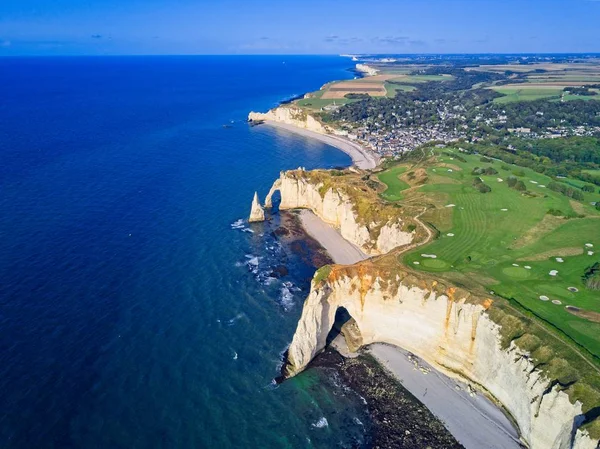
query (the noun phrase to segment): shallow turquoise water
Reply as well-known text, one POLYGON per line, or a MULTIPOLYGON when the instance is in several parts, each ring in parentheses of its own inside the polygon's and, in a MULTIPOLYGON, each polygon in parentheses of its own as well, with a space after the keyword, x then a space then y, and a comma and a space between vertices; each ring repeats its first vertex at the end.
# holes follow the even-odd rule
POLYGON ((201 57, 197 58, 55 58, 0 60, 0 291, 0 446, 4 448, 161 448, 217 447, 222 448, 349 447, 363 438, 364 407, 358 397, 335 386, 335 379, 323 371, 311 371, 275 388, 271 380, 276 376, 282 353, 291 340, 312 271, 270 236, 264 225, 232 227, 232 223, 247 216, 255 188, 263 197, 280 170, 302 166, 309 168, 348 165, 351 159, 327 145, 263 127, 250 128, 244 121, 248 110, 270 108, 286 97, 315 89, 331 79, 350 78, 348 59, 324 57, 201 57), (292 269, 289 277, 267 282, 268 267, 283 261, 292 269))

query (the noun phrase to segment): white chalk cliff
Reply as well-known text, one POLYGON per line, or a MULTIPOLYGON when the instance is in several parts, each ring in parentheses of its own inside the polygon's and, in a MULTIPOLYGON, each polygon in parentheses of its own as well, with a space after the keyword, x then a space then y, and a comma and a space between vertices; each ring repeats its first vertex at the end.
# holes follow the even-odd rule
POLYGON ((378 74, 379 72, 380 71, 366 64, 356 64, 356 70, 365 74, 368 76, 374 76, 378 74))
MULTIPOLYGON (((569 362, 551 355, 544 363, 515 343, 525 336, 542 342, 531 351, 548 348, 532 331, 510 334, 523 323, 488 299, 478 298, 465 290, 445 285, 424 275, 413 274, 400 270, 397 257, 390 255, 348 266, 325 267, 317 272, 287 355, 285 371, 288 376, 297 375, 324 348, 338 309, 343 306, 354 319, 363 345, 380 342, 399 346, 419 356, 444 373, 467 381, 483 390, 503 406, 517 424, 523 441, 530 449, 598 449, 599 440, 590 436, 587 430, 581 428, 586 419, 581 401, 587 401, 585 394, 575 394, 568 379, 569 362), (548 377, 548 366, 561 375, 548 377)), ((372 255, 385 254, 395 249, 421 241, 418 232, 406 232, 408 216, 400 217, 397 209, 388 214, 384 204, 375 204, 378 213, 365 216, 378 217, 379 222, 364 222, 365 213, 358 215, 356 202, 362 201, 360 211, 369 210, 355 185, 322 171, 309 172, 299 169, 281 173, 266 197, 265 207, 272 207, 272 197, 277 190, 281 195, 280 209, 305 208, 338 229, 343 237, 372 255)), ((586 384, 576 383, 586 392, 586 384)), ((586 413, 591 406, 586 402, 586 413)))
POLYGON ((400 218, 395 217, 385 222, 364 224, 359 221, 353 202, 345 193, 334 187, 330 187, 323 193, 323 185, 314 183, 302 175, 302 169, 292 172, 282 172, 279 179, 275 181, 266 198, 265 207, 272 207, 272 196, 276 191, 280 191, 281 197, 280 209, 284 210, 304 208, 309 209, 322 220, 338 229, 344 238, 362 248, 365 253, 375 255, 386 253, 397 247, 411 244, 414 239, 414 232, 402 231, 403 223, 400 218))
POLYGON ((515 346, 514 342, 504 350, 501 344, 500 326, 489 317, 488 310, 493 301, 471 302, 469 292, 439 286, 435 281, 427 283, 405 274, 383 275, 384 280, 365 262, 352 267, 334 266, 329 273, 317 273, 288 353, 287 375, 292 376, 303 370, 316 354, 325 347, 327 336, 334 323, 336 311, 340 307, 346 308, 356 323, 365 345, 376 342, 383 342, 401 347, 422 358, 448 375, 461 377, 484 389, 510 413, 519 427, 523 442, 533 449, 595 449, 599 443, 579 428, 584 419, 581 402, 571 403, 569 397, 547 378, 542 371, 535 368, 528 354, 515 346))
POLYGON ((248 120, 257 122, 264 121, 272 121, 289 125, 315 132, 322 134, 332 134, 336 132, 334 130, 326 126, 302 109, 291 105, 283 105, 265 113, 251 112, 249 113, 248 120))
POLYGON ((250 215, 249 222, 260 222, 265 220, 265 214, 264 210, 259 201, 257 192, 255 192, 252 203, 250 215))

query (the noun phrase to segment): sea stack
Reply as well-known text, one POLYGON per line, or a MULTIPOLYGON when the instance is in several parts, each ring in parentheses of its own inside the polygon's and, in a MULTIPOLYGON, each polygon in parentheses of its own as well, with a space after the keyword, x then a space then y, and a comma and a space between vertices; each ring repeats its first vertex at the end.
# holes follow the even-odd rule
POLYGON ((264 210, 259 201, 257 192, 256 191, 253 200, 249 220, 249 222, 260 222, 265 220, 265 214, 264 210))

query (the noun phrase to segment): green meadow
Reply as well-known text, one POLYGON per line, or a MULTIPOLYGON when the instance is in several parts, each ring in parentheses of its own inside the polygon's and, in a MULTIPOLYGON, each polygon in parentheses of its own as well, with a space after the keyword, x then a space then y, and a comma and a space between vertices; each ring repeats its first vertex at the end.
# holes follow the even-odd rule
POLYGON ((559 100, 561 98, 565 101, 571 101, 582 100, 586 101, 595 100, 600 100, 600 95, 590 96, 575 95, 567 93, 563 93, 564 87, 554 87, 550 86, 546 87, 532 88, 505 87, 493 87, 494 90, 504 95, 505 96, 494 99, 494 102, 499 103, 507 103, 523 101, 533 101, 543 99, 559 100))
POLYGON ((386 82, 384 85, 384 86, 387 92, 386 96, 389 97, 394 97, 398 91, 403 92, 411 92, 417 89, 416 88, 415 86, 397 84, 386 82))
POLYGON ((408 169, 402 165, 385 171, 378 176, 378 179, 387 186, 387 189, 380 195, 385 199, 389 201, 398 201, 403 198, 401 192, 409 187, 407 183, 398 178, 408 169))
POLYGON ((562 87, 534 88, 525 88, 503 87, 495 87, 494 90, 504 95, 505 96, 494 99, 494 102, 499 103, 506 103, 522 101, 532 101, 547 98, 560 98, 563 89, 562 87))
MULTIPOLYGON (((499 161, 491 163, 481 162, 480 156, 463 154, 455 150, 444 150, 444 154, 438 152, 435 159, 424 164, 428 179, 424 185, 402 193, 408 186, 398 178, 408 168, 404 166, 394 167, 380 174, 379 179, 388 186, 381 196, 390 201, 420 201, 428 204, 430 209, 420 218, 437 230, 437 238, 430 243, 400 256, 401 260, 413 269, 436 273, 464 287, 482 286, 493 295, 505 297, 560 330, 591 353, 600 357, 600 325, 569 313, 565 306, 572 306, 589 311, 600 312, 600 292, 587 289, 581 279, 585 269, 600 259, 600 214, 590 203, 600 200, 598 189, 593 193, 585 193, 585 201, 577 202, 545 187, 553 180, 530 169, 507 165, 499 161), (488 193, 482 193, 474 187, 472 169, 492 167, 499 173, 479 176, 492 190, 488 193), (517 178, 525 184, 528 193, 523 193, 508 186, 507 179, 513 172, 524 175, 517 178), (549 210, 561 211, 560 216, 548 214, 549 210), (467 160, 463 162, 452 155, 467 160)), ((569 183, 575 180, 563 179, 562 182, 569 183)))

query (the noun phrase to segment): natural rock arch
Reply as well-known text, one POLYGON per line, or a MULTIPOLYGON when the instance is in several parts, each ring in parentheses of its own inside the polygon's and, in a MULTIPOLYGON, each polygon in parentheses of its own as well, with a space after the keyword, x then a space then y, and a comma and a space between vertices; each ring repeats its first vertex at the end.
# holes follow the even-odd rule
POLYGON ((281 192, 281 179, 277 179, 274 183, 270 190, 265 199, 265 207, 267 208, 271 208, 272 206, 272 200, 273 196, 277 191, 281 192))
POLYGON ((338 309, 343 306, 355 320, 365 345, 377 342, 388 343, 402 348, 420 357, 447 375, 461 378, 484 389, 508 410, 517 424, 524 441, 533 449, 595 448, 597 443, 579 429, 584 420, 581 402, 571 403, 567 395, 534 366, 528 355, 512 344, 508 348, 502 347, 498 326, 488 317, 485 305, 469 301, 468 297, 451 289, 443 293, 431 287, 413 285, 398 278, 393 286, 367 273, 337 273, 344 267, 333 267, 331 273, 323 281, 315 280, 304 306, 301 318, 289 349, 284 373, 289 377, 300 373, 318 353, 324 349, 338 309))

